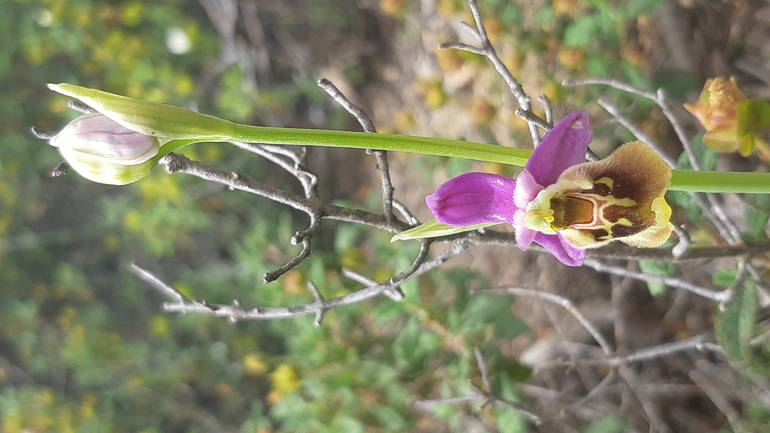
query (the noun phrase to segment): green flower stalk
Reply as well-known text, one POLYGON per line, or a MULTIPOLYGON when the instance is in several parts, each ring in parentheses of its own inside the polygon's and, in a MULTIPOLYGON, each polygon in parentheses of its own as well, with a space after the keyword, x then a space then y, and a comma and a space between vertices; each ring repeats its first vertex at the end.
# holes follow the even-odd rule
MULTIPOLYGON (((100 177, 98 172, 112 170, 120 163, 100 153, 100 159, 83 164, 62 152, 74 169, 88 178, 99 182, 118 185, 134 182, 148 175, 162 156, 195 142, 231 142, 235 141, 283 145, 337 147, 392 151, 469 159, 524 167, 533 151, 494 145, 437 138, 407 136, 394 134, 373 134, 358 132, 264 127, 237 124, 220 118, 165 104, 139 100, 70 84, 49 84, 51 90, 79 100, 114 122, 129 130, 158 140, 158 153, 149 160, 135 165, 123 165, 123 171, 100 177)), ((770 193, 770 173, 697 172, 684 170, 673 170, 670 189, 686 191, 749 193, 770 193)))

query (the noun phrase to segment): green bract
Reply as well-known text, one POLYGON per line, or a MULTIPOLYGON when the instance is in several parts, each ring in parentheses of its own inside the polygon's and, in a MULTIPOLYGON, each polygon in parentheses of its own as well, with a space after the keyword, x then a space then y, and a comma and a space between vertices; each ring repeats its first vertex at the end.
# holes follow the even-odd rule
POLYGON ((47 84, 49 88, 54 91, 81 101, 93 109, 123 126, 133 131, 162 139, 172 140, 177 139, 204 141, 228 141, 232 137, 235 124, 219 118, 195 112, 187 109, 155 102, 143 101, 98 90, 65 83, 59 84, 47 84))

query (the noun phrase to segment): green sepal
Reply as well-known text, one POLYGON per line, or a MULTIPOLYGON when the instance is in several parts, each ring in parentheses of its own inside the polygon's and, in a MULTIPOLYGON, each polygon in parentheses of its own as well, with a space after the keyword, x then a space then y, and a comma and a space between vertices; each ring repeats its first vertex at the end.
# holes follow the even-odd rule
POLYGON ((738 136, 742 136, 748 134, 753 134, 758 135, 770 129, 770 102, 762 100, 748 100, 738 104, 738 136))
POLYGON ((759 100, 748 100, 738 104, 738 120, 737 135, 739 139, 738 149, 741 155, 748 156, 752 153, 755 147, 763 145, 764 141, 760 138, 762 134, 770 130, 770 102, 759 100))
POLYGON ((468 226, 452 226, 440 223, 433 219, 413 228, 399 233, 391 237, 391 242, 403 240, 410 240, 430 238, 446 236, 465 232, 472 231, 499 224, 500 223, 485 223, 468 226))
POLYGON ((138 181, 148 176, 157 166, 162 157, 173 151, 195 142, 197 140, 162 140, 160 152, 152 158, 142 163, 133 165, 123 165, 112 162, 81 152, 65 148, 59 150, 73 169, 86 179, 98 183, 119 186, 130 184, 138 181))
POLYGON ((65 83, 59 84, 47 84, 50 89, 61 94, 77 99, 107 117, 127 128, 140 133, 160 138, 173 139, 194 139, 198 141, 232 141, 235 124, 226 120, 192 111, 187 109, 160 103, 139 100, 106 92, 65 83))

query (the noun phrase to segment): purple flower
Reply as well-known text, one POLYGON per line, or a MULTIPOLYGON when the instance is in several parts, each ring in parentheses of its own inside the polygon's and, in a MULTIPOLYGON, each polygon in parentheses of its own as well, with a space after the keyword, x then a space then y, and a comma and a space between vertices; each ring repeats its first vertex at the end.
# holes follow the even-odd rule
POLYGON ((649 247, 659 246, 667 240, 673 228, 669 222, 671 211, 663 196, 670 185, 671 171, 667 164, 643 142, 625 144, 604 161, 584 162, 584 155, 593 137, 587 112, 579 111, 567 116, 548 133, 532 155, 517 180, 498 175, 485 173, 467 173, 452 179, 441 185, 426 201, 438 222, 453 226, 468 226, 486 223, 508 223, 514 227, 519 247, 526 250, 533 241, 543 246, 567 266, 580 266, 585 258, 586 248, 597 247, 618 239, 632 246, 649 247))

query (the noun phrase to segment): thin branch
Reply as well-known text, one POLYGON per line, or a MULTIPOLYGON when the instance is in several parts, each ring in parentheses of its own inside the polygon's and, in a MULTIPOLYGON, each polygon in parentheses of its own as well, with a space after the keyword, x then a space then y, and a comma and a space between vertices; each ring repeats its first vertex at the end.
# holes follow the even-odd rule
POLYGON ((419 252, 412 265, 405 271, 398 275, 391 278, 389 283, 396 284, 400 284, 408 278, 415 272, 416 272, 425 260, 429 252, 430 247, 433 242, 433 239, 424 239, 421 243, 419 252))
POLYGON ((161 159, 160 164, 165 165, 168 173, 183 173, 228 186, 230 189, 244 191, 261 196, 309 214, 313 214, 319 219, 323 218, 367 225, 393 233, 397 233, 409 229, 409 224, 396 220, 389 223, 380 215, 358 209, 351 209, 327 203, 315 197, 303 197, 283 191, 235 172, 229 172, 208 166, 180 155, 171 153, 161 159))
POLYGON ((689 371, 689 376, 692 381, 703 390, 703 391, 720 411, 726 416, 730 425, 734 431, 741 431, 742 429, 738 428, 740 417, 739 413, 725 397, 718 388, 711 383, 705 374, 695 369, 689 371))
MULTIPOLYGON (((157 283, 159 279, 137 265, 133 265, 132 269, 135 273, 173 301, 163 305, 164 310, 170 312, 208 314, 217 317, 223 317, 234 322, 241 320, 266 320, 291 318, 309 314, 315 314, 317 319, 318 313, 342 306, 355 304, 381 295, 384 291, 393 288, 393 283, 386 283, 368 287, 346 295, 330 299, 316 299, 313 303, 292 307, 257 307, 247 308, 243 307, 236 301, 229 305, 225 304, 211 304, 186 298, 182 293, 163 283, 157 283)), ((469 246, 468 242, 457 241, 449 248, 430 260, 423 262, 411 275, 409 279, 417 277, 441 265, 451 258, 459 254, 469 246)))
POLYGON ((477 47, 463 43, 457 42, 445 42, 438 45, 439 50, 455 49, 469 52, 475 54, 479 55, 486 56, 486 51, 482 48, 477 47))
POLYGON ((641 129, 635 125, 632 121, 622 114, 618 108, 606 98, 599 98, 597 102, 603 108, 623 126, 627 129, 639 140, 647 144, 672 168, 676 168, 676 161, 663 151, 655 140, 641 129))
POLYGON ((130 266, 130 270, 142 280, 146 282, 166 296, 176 302, 181 303, 185 302, 186 298, 179 292, 164 282, 148 271, 142 268, 133 262, 130 266))
POLYGON ((476 395, 468 395, 466 396, 452 397, 441 399, 434 399, 418 400, 413 403, 416 409, 420 409, 433 410, 435 406, 447 404, 451 405, 456 404, 478 401, 480 397, 476 395))
POLYGON ((553 128, 552 124, 536 115, 532 112, 521 108, 517 108, 514 112, 514 115, 519 118, 537 126, 547 132, 550 132, 553 128))
MULTIPOLYGON (((588 257, 596 259, 603 258, 634 260, 655 260, 675 263, 694 260, 707 259, 745 257, 770 252, 770 242, 746 245, 728 246, 710 246, 690 248, 683 256, 675 256, 671 249, 652 249, 632 247, 617 242, 601 248, 588 250, 588 257)), ((476 244, 516 245, 515 234, 486 229, 481 234, 477 234, 473 241, 476 244)), ((436 239, 440 241, 464 237, 466 235, 455 235, 436 239)), ((529 249, 540 251, 545 251, 545 249, 534 243, 529 249)))
MULTIPOLYGON (((643 362, 672 355, 677 353, 690 351, 709 352, 721 355, 725 354, 724 349, 719 345, 709 341, 713 336, 709 334, 700 334, 685 340, 662 344, 639 350, 630 354, 618 356, 602 358, 589 358, 580 360, 580 365, 606 365, 613 368, 632 363, 643 362)), ((574 367, 574 362, 555 361, 539 366, 541 368, 574 367)))
MULTIPOLYGON (((328 79, 323 78, 317 81, 318 86, 325 91, 339 104, 348 112, 355 117, 365 132, 372 133, 377 133, 376 129, 372 121, 362 109, 354 104, 328 79)), ((393 194, 394 190, 390 176, 387 152, 383 151, 373 151, 377 162, 377 168, 380 174, 381 181, 383 214, 388 222, 393 219, 393 194)))
POLYGON ((473 383, 469 383, 469 387, 473 395, 443 399, 431 400, 425 400, 414 402, 415 406, 429 409, 438 404, 454 404, 481 400, 480 410, 490 404, 500 404, 517 411, 531 422, 538 426, 542 424, 541 418, 533 413, 523 409, 514 403, 493 395, 486 362, 479 347, 475 347, 474 352, 481 375, 483 390, 476 387, 473 383))
POLYGON ((618 373, 623 380, 628 384, 630 390, 636 397, 646 415, 652 431, 663 433, 667 433, 671 431, 668 425, 661 415, 659 410, 649 397, 643 388, 639 388, 639 381, 635 372, 631 369, 624 366, 618 369, 618 373))
POLYGON ((232 189, 244 191, 290 206, 307 214, 310 219, 309 228, 295 234, 292 240, 295 243, 302 243, 303 249, 296 257, 283 266, 265 275, 265 282, 273 281, 299 264, 309 256, 311 248, 311 239, 320 229, 320 221, 324 218, 360 223, 369 225, 395 233, 408 229, 408 225, 397 220, 387 221, 384 217, 361 210, 348 209, 325 202, 311 194, 303 197, 283 191, 235 172, 228 172, 211 167, 177 154, 171 153, 161 159, 160 164, 165 165, 167 172, 172 173, 180 172, 225 185, 232 189))
MULTIPOLYGON (((439 49, 458 49, 467 51, 484 56, 491 62, 497 72, 504 80, 521 108, 526 111, 531 111, 531 99, 524 91, 520 83, 516 80, 508 69, 498 56, 487 35, 480 11, 478 6, 476 0, 468 0, 469 6, 474 19, 475 27, 464 22, 460 25, 479 42, 480 47, 474 47, 469 45, 456 43, 445 43, 439 45, 439 49)), ((530 121, 528 124, 532 141, 535 147, 539 144, 540 140, 536 125, 530 121)))
POLYGON ((529 296, 538 298, 560 306, 569 312, 589 333, 599 345, 606 356, 608 356, 612 353, 612 349, 609 343, 593 324, 584 316, 570 300, 561 296, 551 293, 539 290, 516 287, 505 287, 503 288, 493 288, 476 291, 471 293, 484 294, 510 294, 520 296, 529 296))
MULTIPOLYGON (((311 248, 311 238, 306 238, 301 241, 303 247, 299 254, 280 267, 271 271, 266 272, 263 278, 263 282, 266 284, 275 281, 282 276, 299 265, 310 256, 311 248)), ((296 236, 300 233, 298 232, 295 236, 296 236)), ((320 229, 320 224, 318 226, 320 229)))
POLYGON ((607 265, 595 260, 585 260, 583 264, 598 271, 635 279, 647 282, 657 282, 662 283, 674 288, 686 290, 703 297, 720 303, 728 301, 733 295, 727 290, 717 292, 679 279, 678 278, 646 274, 629 270, 624 268, 607 265))
POLYGON ((554 121, 553 110, 551 102, 549 98, 545 94, 542 94, 538 97, 538 101, 542 104, 545 115, 545 119, 547 123, 552 125, 554 121))
POLYGON ((302 186, 306 197, 318 197, 318 193, 317 188, 318 184, 318 180, 317 176, 309 171, 302 163, 303 156, 274 145, 257 144, 242 142, 230 142, 235 146, 261 156, 266 159, 279 166, 298 180, 302 186))
POLYGON ((317 327, 320 327, 326 311, 327 309, 325 304, 325 300, 316 286, 312 281, 307 283, 307 286, 313 295, 316 301, 320 306, 316 313, 316 317, 313 324, 317 327))
MULTIPOLYGON (((397 302, 403 300, 405 296, 400 286, 405 281, 411 277, 420 267, 424 263, 429 251, 432 240, 423 240, 418 253, 412 264, 408 269, 389 279, 388 283, 392 287, 386 290, 382 293, 397 302)), ((378 284, 377 282, 356 272, 349 269, 343 268, 342 273, 345 276, 368 286, 373 286, 378 284)))
POLYGON ((407 222, 412 226, 416 226, 420 224, 419 220, 404 204, 399 201, 394 199, 393 202, 393 208, 401 214, 407 222))
POLYGON ((690 250, 692 243, 691 238, 688 231, 682 226, 675 226, 674 224, 673 229, 674 233, 678 236, 678 241, 676 245, 672 248, 671 252, 674 258, 682 258, 687 255, 690 250))
POLYGON ((329 80, 325 78, 322 78, 317 81, 317 85, 336 101, 340 105, 353 116, 355 117, 365 132, 372 133, 377 133, 373 123, 364 111, 358 106, 354 104, 329 80))
POLYGON ((492 391, 489 375, 487 367, 486 362, 481 351, 478 346, 474 348, 474 354, 481 374, 483 390, 487 393, 491 393, 492 391))
POLYGON ((590 85, 606 85, 619 90, 638 95, 651 100, 656 100, 657 94, 628 84, 616 79, 588 77, 589 78, 571 79, 566 79, 562 81, 562 85, 568 87, 572 87, 590 85))
POLYGON ((543 424, 541 418, 533 413, 521 408, 519 405, 491 394, 483 391, 472 384, 469 385, 471 392, 475 395, 477 399, 482 400, 482 408, 491 403, 503 405, 518 412, 531 422, 538 426, 543 424))
MULTIPOLYGON (((360 283, 368 287, 380 284, 377 281, 363 275, 348 268, 342 268, 341 272, 343 276, 360 283)), ((405 297, 403 290, 398 285, 383 291, 383 294, 392 300, 398 302, 402 301, 405 297)))

